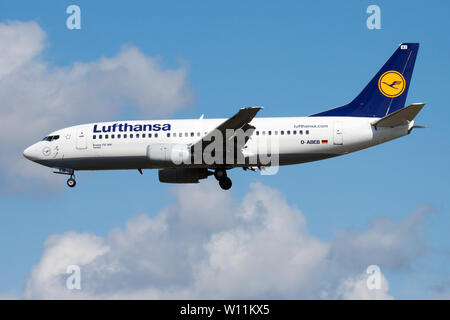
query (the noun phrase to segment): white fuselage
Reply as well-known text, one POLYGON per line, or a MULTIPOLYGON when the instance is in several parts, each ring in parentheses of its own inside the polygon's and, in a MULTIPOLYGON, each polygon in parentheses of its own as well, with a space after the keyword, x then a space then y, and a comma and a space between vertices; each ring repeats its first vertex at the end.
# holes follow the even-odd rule
MULTIPOLYGON (((182 166, 191 167, 185 164, 173 164, 155 165, 148 158, 147 149, 150 144, 175 144, 188 145, 196 142, 227 119, 191 119, 184 120, 130 121, 108 122, 73 126, 52 132, 49 136, 58 138, 51 141, 39 141, 25 150, 24 155, 29 159, 46 166, 79 170, 132 169, 145 169, 182 166)), ((250 124, 256 128, 242 151, 247 158, 256 157, 260 151, 259 146, 274 138, 277 142, 278 165, 287 165, 319 160, 349 153, 369 147, 406 135, 413 125, 413 121, 407 125, 390 128, 375 128, 370 124, 379 118, 350 117, 288 117, 284 118, 254 118, 250 124)), ((190 166, 203 167, 216 167, 204 163, 190 166)), ((228 167, 247 166, 238 163, 228 167)))

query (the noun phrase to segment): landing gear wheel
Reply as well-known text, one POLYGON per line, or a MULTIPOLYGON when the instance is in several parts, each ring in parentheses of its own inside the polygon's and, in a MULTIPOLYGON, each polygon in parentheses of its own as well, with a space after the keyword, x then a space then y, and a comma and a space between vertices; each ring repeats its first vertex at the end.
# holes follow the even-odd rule
POLYGON ((67 180, 67 185, 72 188, 75 187, 76 183, 75 179, 73 179, 72 177, 67 180))
POLYGON ((227 175, 226 170, 220 169, 216 169, 214 173, 215 178, 219 181, 227 177, 227 175))
POLYGON ((226 177, 224 178, 220 180, 219 179, 219 184, 222 189, 225 190, 229 190, 231 188, 232 184, 232 182, 230 178, 226 177))

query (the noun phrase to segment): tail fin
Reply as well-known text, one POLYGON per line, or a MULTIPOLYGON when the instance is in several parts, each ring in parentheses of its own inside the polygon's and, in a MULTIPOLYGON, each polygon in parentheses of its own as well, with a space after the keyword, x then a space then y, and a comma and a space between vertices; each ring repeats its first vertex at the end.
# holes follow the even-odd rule
POLYGON ((362 91, 353 101, 346 105, 316 114, 311 116, 338 116, 361 117, 383 117, 404 107, 411 78, 419 46, 419 43, 402 43, 388 60, 362 91))

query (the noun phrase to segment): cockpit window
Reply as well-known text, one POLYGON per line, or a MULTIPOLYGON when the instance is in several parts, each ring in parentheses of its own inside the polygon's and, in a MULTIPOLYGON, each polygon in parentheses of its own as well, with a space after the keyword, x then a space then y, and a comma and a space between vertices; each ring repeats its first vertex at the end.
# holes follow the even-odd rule
POLYGON ((54 135, 56 136, 47 136, 42 139, 42 141, 50 141, 48 142, 55 140, 57 140, 61 137, 58 135, 54 135))

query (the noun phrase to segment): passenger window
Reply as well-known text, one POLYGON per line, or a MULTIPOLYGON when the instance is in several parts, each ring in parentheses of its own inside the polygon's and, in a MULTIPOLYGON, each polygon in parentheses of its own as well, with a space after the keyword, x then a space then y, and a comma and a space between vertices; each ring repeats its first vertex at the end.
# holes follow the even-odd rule
POLYGON ((93 139, 96 139, 96 135, 93 135, 93 139))
POLYGON ((259 135, 259 131, 256 131, 256 135, 259 135))
POLYGON ((155 132, 154 137, 157 138, 158 136, 157 132, 156 134, 155 132))
POLYGON ((130 138, 133 138, 133 134, 130 134, 130 138))
POLYGON ((108 135, 106 133, 105 138, 106 139, 108 139, 108 135))
POLYGON ((262 135, 265 135, 265 131, 262 131, 262 135))
POLYGON ((180 137, 182 137, 182 133, 180 131, 179 136, 180 137))
POLYGON ((150 134, 149 132, 148 137, 151 138, 152 136, 151 132, 150 134))
POLYGON ((306 130, 306 134, 308 135, 309 134, 309 130, 306 130))
POLYGON ((296 135, 297 133, 297 131, 295 129, 293 132, 293 135, 296 135))
POLYGON ((268 131, 268 135, 271 135, 272 132, 270 131, 268 131))
POLYGON ((278 135, 278 131, 275 131, 274 134, 277 135, 278 135))
POLYGON ((139 138, 139 134, 136 134, 136 138, 139 138))
POLYGON ((127 138, 127 134, 124 134, 124 138, 127 138))
POLYGON ((199 137, 200 136, 200 132, 197 132, 197 136, 199 137))
POLYGON ((185 137, 188 137, 188 133, 186 131, 185 133, 185 137))
POLYGON ((113 133, 111 136, 111 139, 114 139, 115 137, 115 135, 113 133))
POLYGON ((288 130, 287 133, 287 135, 290 135, 290 130, 288 130))
POLYGON ((170 137, 170 133, 167 133, 167 137, 170 137))
POLYGON ((191 137, 194 137, 194 132, 191 132, 191 137))
POLYGON ((281 135, 284 135, 284 131, 280 131, 281 135))
POLYGON ((301 135, 303 135, 303 130, 300 130, 299 133, 301 135))
POLYGON ((144 132, 142 135, 142 138, 145 138, 146 136, 146 134, 144 132))
POLYGON ((99 139, 102 139, 102 135, 99 135, 99 139))
POLYGON ((117 137, 119 140, 121 138, 121 134, 118 134, 117 137))

